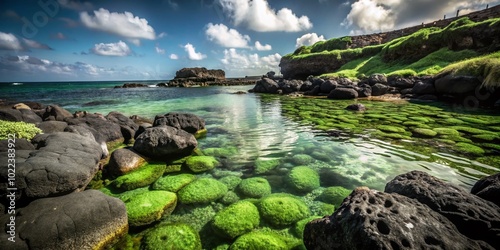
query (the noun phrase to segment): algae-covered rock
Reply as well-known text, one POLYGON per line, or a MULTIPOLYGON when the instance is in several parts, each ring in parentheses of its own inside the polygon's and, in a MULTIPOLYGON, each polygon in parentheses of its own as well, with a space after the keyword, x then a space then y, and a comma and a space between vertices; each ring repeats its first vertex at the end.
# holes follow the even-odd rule
POLYGON ((439 134, 437 135, 448 135, 459 136, 460 134, 456 129, 448 128, 434 128, 433 130, 439 134))
POLYGON ((202 246, 200 238, 198 232, 188 225, 180 223, 174 224, 162 225, 153 229, 145 234, 142 240, 142 249, 146 250, 167 249, 199 250, 201 250, 202 246))
POLYGON ((252 198, 260 198, 271 193, 271 187, 268 181, 265 179, 261 177, 252 177, 254 178, 243 179, 239 185, 238 186, 238 191, 245 196, 252 198))
POLYGON ((433 137, 437 135, 437 132, 433 130, 424 128, 416 128, 412 130, 414 136, 419 137, 433 137))
POLYGON ((406 130, 404 128, 395 126, 387 125, 380 125, 376 128, 384 132, 391 133, 404 133, 406 130))
POLYGON ((342 203, 345 198, 345 197, 349 196, 349 195, 352 191, 343 187, 339 186, 332 186, 334 187, 329 187, 323 190, 322 194, 318 197, 318 200, 338 206, 342 203))
POLYGON ((455 145, 457 150, 463 153, 472 155, 479 156, 483 155, 485 152, 483 149, 477 146, 467 143, 463 142, 460 142, 455 145))
POLYGON ((192 171, 196 173, 203 172, 210 170, 220 165, 220 163, 212 156, 192 156, 187 159, 184 164, 192 171))
POLYGON ((228 190, 226 186, 221 182, 215 179, 211 178, 199 178, 189 184, 183 188, 178 192, 179 200, 184 204, 202 203, 206 203, 214 201, 221 198, 226 194, 228 190))
POLYGON ((203 152, 205 155, 217 157, 228 158, 237 154, 238 152, 237 148, 235 147, 227 147, 225 148, 207 148, 203 150, 203 152))
POLYGON ((234 203, 240 200, 240 197, 233 191, 229 191, 221 198, 220 202, 226 205, 229 205, 234 203))
POLYGON ((295 235, 301 239, 303 238, 303 234, 304 230, 306 224, 311 221, 317 219, 322 218, 322 216, 313 216, 306 218, 299 221, 295 223, 295 225, 293 228, 295 235))
POLYGON ((272 170, 277 167, 280 163, 281 162, 277 159, 269 160, 261 160, 259 159, 255 161, 255 168, 254 173, 257 174, 263 174, 272 170))
POLYGON ((223 183, 227 186, 228 190, 232 190, 237 187, 240 183, 242 181, 240 177, 236 176, 235 176, 229 175, 231 176, 225 176, 219 179, 219 181, 223 183))
POLYGON ((305 165, 312 163, 314 160, 315 159, 306 154, 297 154, 292 157, 291 160, 294 164, 298 166, 305 165))
POLYGON ((125 199, 121 197, 125 204, 127 211, 128 219, 130 226, 140 226, 147 225, 151 223, 160 219, 164 215, 168 215, 174 210, 177 203, 177 198, 176 194, 171 192, 165 191, 149 191, 147 192, 143 192, 139 194, 134 196, 130 196, 125 199))
POLYGON ((138 188, 147 186, 154 182, 160 177, 162 176, 165 170, 166 166, 163 164, 146 164, 138 169, 127 174, 119 177, 114 180, 113 185, 117 188, 124 190, 130 190, 138 188))
POLYGON ((166 166, 165 173, 169 173, 180 172, 182 169, 182 167, 188 158, 192 157, 191 156, 187 156, 185 157, 184 157, 176 159, 172 159, 168 161, 167 160, 166 166))
POLYGON ((290 186, 296 190, 300 192, 308 192, 314 190, 320 186, 320 179, 318 173, 314 170, 308 167, 300 166, 301 167, 296 167, 292 169, 289 173, 287 177, 287 181, 290 186))
POLYGON ((226 237, 230 238, 234 238, 250 231, 258 226, 260 222, 260 218, 258 209, 253 203, 246 201, 241 201, 231 205, 217 213, 212 224, 213 229, 218 233, 226 237))
POLYGON ((254 231, 256 232, 252 232, 245 234, 240 237, 230 246, 229 250, 253 249, 264 249, 283 250, 287 249, 287 245, 278 235, 266 233, 267 232, 254 231))
POLYGON ((263 218, 270 223, 275 226, 288 226, 296 222, 309 216, 310 212, 308 208, 305 203, 294 196, 282 193, 277 193, 264 197, 258 205, 259 210, 263 218))
POLYGON ((196 179, 196 176, 191 174, 172 174, 174 175, 170 175, 159 178, 153 185, 152 188, 155 190, 162 190, 172 192, 176 192, 196 179))

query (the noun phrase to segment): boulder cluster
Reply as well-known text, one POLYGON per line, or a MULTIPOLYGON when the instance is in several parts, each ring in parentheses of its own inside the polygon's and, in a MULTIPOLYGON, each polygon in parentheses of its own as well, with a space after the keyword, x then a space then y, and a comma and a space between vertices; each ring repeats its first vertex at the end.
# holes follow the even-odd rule
POLYGON ((307 249, 459 249, 498 249, 500 245, 500 214, 499 199, 500 173, 483 179, 476 183, 471 193, 440 180, 426 173, 418 171, 413 171, 396 177, 386 185, 384 193, 364 187, 356 188, 343 202, 341 206, 331 215, 309 222, 306 226, 304 232, 304 243, 307 249))

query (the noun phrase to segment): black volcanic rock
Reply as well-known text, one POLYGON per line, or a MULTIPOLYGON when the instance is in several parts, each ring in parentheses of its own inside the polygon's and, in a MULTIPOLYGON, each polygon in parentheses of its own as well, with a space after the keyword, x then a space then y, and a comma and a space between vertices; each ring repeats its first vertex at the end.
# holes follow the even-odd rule
POLYGON ((197 141, 193 135, 183 130, 168 126, 158 126, 156 127, 148 128, 136 138, 133 149, 139 153, 157 159, 164 159, 170 157, 177 156, 188 155, 197 147, 197 141))
POLYGON ((156 116, 154 121, 153 126, 160 126, 164 125, 174 127, 178 129, 181 129, 189 133, 193 134, 201 130, 205 129, 205 120, 193 114, 185 113, 181 113, 171 112, 164 115, 160 115, 156 116))
POLYGON ((483 178, 482 179, 475 183, 471 190, 471 193, 476 195, 484 199, 492 202, 499 206, 500 206, 500 173, 499 173, 483 178))

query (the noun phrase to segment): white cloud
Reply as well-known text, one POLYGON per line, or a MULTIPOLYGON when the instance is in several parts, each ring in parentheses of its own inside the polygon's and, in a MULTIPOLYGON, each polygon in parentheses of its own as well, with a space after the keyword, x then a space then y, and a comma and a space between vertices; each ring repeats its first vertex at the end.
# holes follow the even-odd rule
POLYGON ((23 48, 20 42, 17 38, 17 37, 10 33, 8 33, 0 32, 0 50, 23 50, 23 48))
POLYGON ((40 43, 36 41, 23 38, 23 42, 27 47, 35 49, 39 49, 52 50, 48 45, 40 43))
POLYGON ((162 32, 156 37, 161 38, 162 38, 166 36, 168 34, 164 32, 162 32))
POLYGON ((179 7, 178 3, 175 2, 171 0, 167 0, 168 5, 173 9, 176 10, 180 9, 179 8, 179 7))
POLYGON ((95 54, 97 55, 106 56, 127 56, 131 54, 132 54, 132 52, 126 43, 120 40, 118 43, 111 43, 103 44, 105 43, 95 44, 95 46, 90 51, 95 54))
POLYGON ((268 44, 262 45, 258 40, 257 42, 256 40, 255 45, 256 50, 261 51, 267 51, 272 50, 272 46, 268 44))
POLYGON ((174 60, 178 60, 179 59, 178 55, 174 54, 172 54, 168 57, 170 57, 170 59, 174 60))
POLYGON ((239 53, 236 49, 233 48, 229 49, 224 49, 224 58, 220 60, 223 65, 224 69, 228 71, 230 75, 240 76, 247 75, 262 75, 272 70, 273 71, 279 72, 278 66, 281 59, 281 55, 277 53, 262 57, 257 54, 253 54, 239 53))
POLYGON ((250 36, 240 34, 237 30, 228 28, 225 24, 217 24, 209 23, 206 27, 205 33, 209 41, 215 42, 215 43, 224 47, 241 48, 247 48, 250 40, 250 36))
POLYGON ((80 12, 80 19, 84 26, 88 28, 97 30, 131 39, 145 39, 152 40, 156 39, 156 35, 154 29, 149 25, 147 20, 134 15, 129 12, 120 13, 116 12, 111 12, 101 7, 99 10, 94 11, 94 16, 89 15, 87 12, 80 12))
POLYGON ((252 30, 262 32, 280 31, 291 32, 303 31, 312 28, 312 24, 307 16, 297 17, 289 8, 283 8, 277 11, 276 11, 270 7, 268 1, 264 0, 218 0, 223 10, 229 17, 235 25, 242 25, 252 30))
POLYGON ((158 44, 157 46, 156 44, 155 49, 158 54, 164 55, 165 53, 165 49, 162 49, 158 47, 158 44))
POLYGON ((202 60, 206 58, 207 57, 206 55, 199 52, 196 52, 195 48, 192 44, 188 43, 184 46, 185 51, 188 53, 188 58, 191 60, 202 60))
POLYGON ((386 5, 379 4, 379 0, 359 0, 351 5, 351 10, 342 24, 349 26, 355 25, 354 26, 358 27, 365 32, 378 32, 387 31, 394 28, 396 20, 396 16, 392 9, 387 7, 392 3, 399 1, 388 1, 386 5))
POLYGON ((305 45, 307 46, 312 45, 319 41, 324 41, 325 39, 323 35, 319 36, 315 33, 308 33, 296 39, 296 48, 305 45))

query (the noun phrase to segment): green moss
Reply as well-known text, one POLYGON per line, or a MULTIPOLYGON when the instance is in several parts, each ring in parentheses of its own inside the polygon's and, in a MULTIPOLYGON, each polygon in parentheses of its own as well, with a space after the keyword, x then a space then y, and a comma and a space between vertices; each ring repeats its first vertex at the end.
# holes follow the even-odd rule
POLYGON ((305 154, 297 154, 292 157, 291 160, 295 165, 306 165, 311 163, 315 160, 310 156, 305 154))
POLYGON ((187 159, 184 164, 192 171, 196 173, 204 172, 212 169, 220 165, 220 163, 212 156, 192 156, 187 159))
POLYGON ((482 156, 485 152, 483 149, 477 146, 468 143, 462 142, 460 142, 455 145, 457 150, 461 152, 466 154, 478 156, 482 156))
POLYGON ((320 200, 327 203, 332 204, 336 206, 340 206, 344 199, 351 194, 352 191, 343 187, 339 186, 332 186, 334 187, 330 187, 326 188, 318 198, 320 200))
POLYGON ((167 162, 166 164, 167 166, 165 170, 165 173, 169 173, 180 172, 185 161, 192 156, 187 156, 178 159, 174 159, 167 162))
POLYGON ((254 250, 261 249, 285 250, 289 248, 279 235, 271 234, 265 232, 255 231, 241 236, 230 246, 229 250, 256 249, 254 250))
POLYGON ((177 198, 176 194, 171 192, 165 191, 147 191, 149 192, 144 192, 137 195, 128 197, 125 199, 123 199, 127 210, 129 225, 134 226, 140 226, 147 225, 151 223, 160 219, 163 215, 167 215, 171 213, 175 208, 177 202, 177 198))
POLYGON ((150 185, 163 175, 166 167, 164 164, 150 164, 148 163, 138 169, 121 176, 117 178, 113 181, 113 185, 117 188, 124 190, 130 190, 150 185))
POLYGON ((318 211, 317 209, 316 214, 323 216, 326 215, 331 215, 335 210, 335 206, 331 204, 321 202, 318 207, 318 211))
POLYGON ((293 228, 294 232, 296 235, 298 237, 302 239, 303 238, 303 234, 306 224, 311 221, 316 219, 323 218, 320 216, 312 216, 307 218, 306 218, 299 221, 295 223, 295 225, 293 228))
POLYGON ((243 195, 250 198, 260 198, 267 195, 271 193, 271 187, 268 181, 265 179, 261 177, 251 177, 253 178, 243 179, 241 182, 238 186, 238 191, 243 195))
POLYGON ((229 205, 234 203, 240 200, 240 198, 236 193, 232 191, 228 191, 221 199, 221 202, 226 205, 229 205))
POLYGON ((42 130, 36 127, 35 124, 23 122, 16 122, 0 120, 0 140, 8 139, 9 138, 9 134, 15 134, 15 138, 23 138, 29 140, 30 140, 35 136, 38 134, 42 133, 42 130))
POLYGON ((427 129, 431 127, 427 125, 420 122, 414 121, 406 121, 408 122, 403 122, 403 125, 411 127, 412 127, 422 128, 427 129))
POLYGON ((229 206, 216 214, 213 221, 212 226, 215 231, 225 237, 232 238, 242 235, 249 232, 260 224, 260 217, 259 212, 257 208, 253 203, 246 201, 240 201, 229 206))
POLYGON ((500 144, 486 143, 482 143, 481 145, 482 147, 496 150, 500 151, 500 144))
POLYGON ((237 155, 238 151, 237 148, 233 147, 229 147, 225 148, 208 148, 203 150, 203 152, 205 155, 217 157, 228 158, 232 156, 237 155))
POLYGON ((237 176, 226 176, 219 179, 219 181, 223 183, 227 186, 228 190, 232 190, 237 187, 240 183, 241 182, 241 178, 237 176))
POLYGON ((314 190, 320 186, 320 181, 319 174, 314 170, 308 167, 303 166, 299 166, 292 169, 289 173, 287 177, 287 181, 290 186, 296 190, 300 192, 308 192, 314 190))
POLYGON ((433 137, 437 135, 437 132, 433 130, 429 129, 421 128, 416 128, 412 130, 414 136, 419 137, 433 137))
POLYGON ((451 140, 455 142, 459 142, 472 143, 472 140, 463 137, 458 135, 444 135, 440 136, 441 139, 450 140, 451 140))
POLYGON ((269 160, 265 160, 257 159, 255 162, 255 168, 254 173, 257 174, 263 174, 268 172, 272 170, 277 167, 280 163, 281 162, 277 159, 269 160))
POLYGON ((410 117, 411 120, 413 120, 423 123, 429 123, 434 122, 434 120, 430 118, 422 117, 418 117, 418 116, 416 117, 410 117))
POLYGON ((453 118, 447 118, 443 120, 442 121, 442 122, 448 125, 457 125, 464 124, 465 122, 459 119, 453 118))
POLYGON ((278 193, 267 196, 262 199, 258 205, 262 217, 267 221, 273 225, 278 226, 288 226, 296 222, 309 216, 310 212, 308 208, 304 202, 298 199, 293 196, 286 194, 278 193))
POLYGON ((396 133, 385 133, 381 131, 374 131, 376 132, 372 132, 371 135, 376 137, 380 137, 394 139, 406 139, 408 140, 412 138, 410 137, 402 134, 396 133))
POLYGON ((461 126, 453 126, 452 128, 457 130, 460 131, 470 134, 496 134, 496 133, 485 130, 480 129, 471 127, 461 126))
POLYGON ((498 137, 500 136, 493 134, 480 134, 476 135, 473 135, 472 138, 481 140, 486 141, 493 141, 500 138, 498 137))
POLYGON ((202 129, 195 132, 194 135, 195 138, 198 139, 205 137, 207 133, 208 132, 206 128, 204 129, 202 129))
POLYGON ((176 192, 196 179, 196 176, 191 174, 172 174, 174 175, 170 175, 159 178, 153 185, 152 188, 156 190, 163 190, 172 192, 176 192))
POLYGON ((380 125, 376 128, 384 132, 395 133, 403 133, 407 131, 404 128, 395 126, 387 125, 380 125))
POLYGON ((460 134, 456 129, 448 128, 434 128, 433 130, 439 134, 437 135, 446 135, 459 136, 460 134))
POLYGON ((145 234, 142 240, 142 249, 146 250, 167 249, 199 250, 201 250, 202 246, 200 238, 198 232, 188 225, 180 223, 163 225, 162 225, 155 228, 145 234))
POLYGON ((212 178, 200 178, 187 185, 178 192, 179 200, 184 204, 202 203, 206 203, 214 201, 223 197, 228 191, 226 185, 212 178))

